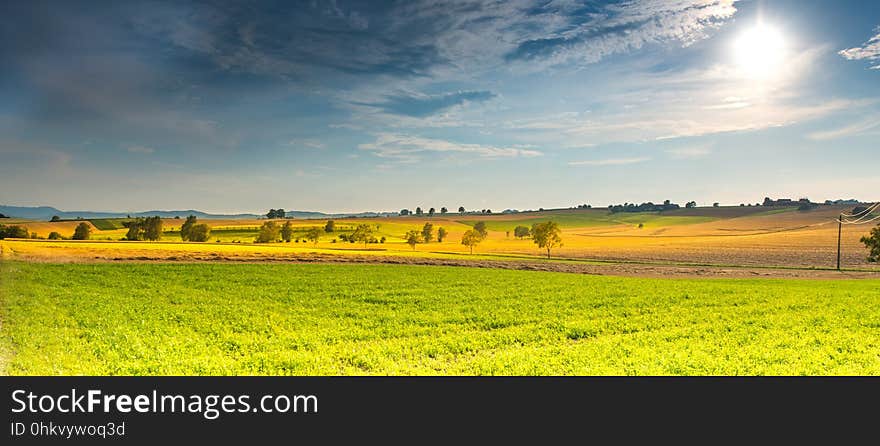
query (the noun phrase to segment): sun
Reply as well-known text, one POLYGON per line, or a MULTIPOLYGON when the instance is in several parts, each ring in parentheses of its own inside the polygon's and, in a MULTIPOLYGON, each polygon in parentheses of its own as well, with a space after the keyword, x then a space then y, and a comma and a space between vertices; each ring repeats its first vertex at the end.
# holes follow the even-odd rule
POLYGON ((766 24, 760 23, 741 34, 735 41, 734 46, 736 61, 739 68, 747 77, 758 78, 768 78, 777 75, 782 67, 786 50, 785 39, 783 35, 778 29, 766 24))

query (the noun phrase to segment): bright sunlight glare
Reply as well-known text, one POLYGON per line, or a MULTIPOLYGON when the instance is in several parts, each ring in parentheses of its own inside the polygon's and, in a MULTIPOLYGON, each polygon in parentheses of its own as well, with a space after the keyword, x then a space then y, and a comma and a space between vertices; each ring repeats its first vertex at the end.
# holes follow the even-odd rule
POLYGON ((743 32, 734 43, 737 65, 747 76, 755 78, 767 78, 772 77, 779 73, 785 54, 785 40, 781 32, 775 28, 764 24, 759 24, 743 32))

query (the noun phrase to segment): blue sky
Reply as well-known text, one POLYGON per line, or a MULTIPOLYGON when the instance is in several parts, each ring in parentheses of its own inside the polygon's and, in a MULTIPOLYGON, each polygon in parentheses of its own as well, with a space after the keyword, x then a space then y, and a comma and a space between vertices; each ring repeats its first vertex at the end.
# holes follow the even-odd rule
POLYGON ((528 209, 645 201, 758 202, 766 195, 819 200, 853 197, 877 201, 880 122, 880 3, 871 1, 809 1, 659 0, 603 2, 563 1, 344 2, 5 2, 0 13, 0 203, 97 210, 198 209, 217 212, 258 211, 278 207, 339 212, 423 207, 528 209))

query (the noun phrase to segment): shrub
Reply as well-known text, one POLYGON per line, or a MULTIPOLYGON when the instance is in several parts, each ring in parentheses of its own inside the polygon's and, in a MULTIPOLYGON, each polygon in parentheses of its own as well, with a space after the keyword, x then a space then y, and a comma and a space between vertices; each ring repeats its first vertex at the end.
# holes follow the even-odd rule
POLYGON ((88 240, 91 235, 91 228, 88 223, 82 222, 77 225, 74 232, 73 236, 73 240, 88 240))
POLYGON ((51 240, 60 240, 63 238, 60 233, 53 231, 48 235, 48 239, 51 240))

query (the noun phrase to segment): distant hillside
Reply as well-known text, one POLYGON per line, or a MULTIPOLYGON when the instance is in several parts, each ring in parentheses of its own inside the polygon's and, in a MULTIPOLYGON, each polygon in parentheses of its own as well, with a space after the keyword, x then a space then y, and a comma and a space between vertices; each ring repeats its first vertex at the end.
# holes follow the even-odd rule
POLYGON ((34 207, 6 206, 0 204, 0 213, 10 217, 33 220, 48 220, 55 216, 65 220, 81 218, 86 219, 113 218, 159 216, 164 218, 185 217, 189 215, 194 215, 199 218, 208 219, 259 218, 257 214, 211 214, 194 210, 183 210, 161 211, 157 210, 141 212, 104 212, 82 211, 62 211, 53 207, 44 206, 34 207))
MULTIPOLYGON (((245 213, 241 214, 213 214, 195 210, 173 210, 167 211, 155 210, 140 212, 104 212, 82 211, 63 211, 56 208, 47 206, 31 207, 10 206, 0 205, 0 214, 13 218, 33 220, 50 220, 54 215, 63 220, 68 220, 80 218, 85 219, 119 218, 134 217, 160 216, 164 218, 185 217, 192 215, 202 219, 253 219, 264 217, 263 215, 245 213)), ((371 212, 330 214, 312 211, 288 211, 284 215, 296 219, 316 219, 358 217, 362 218, 392 216, 396 216, 397 212, 371 212)))

